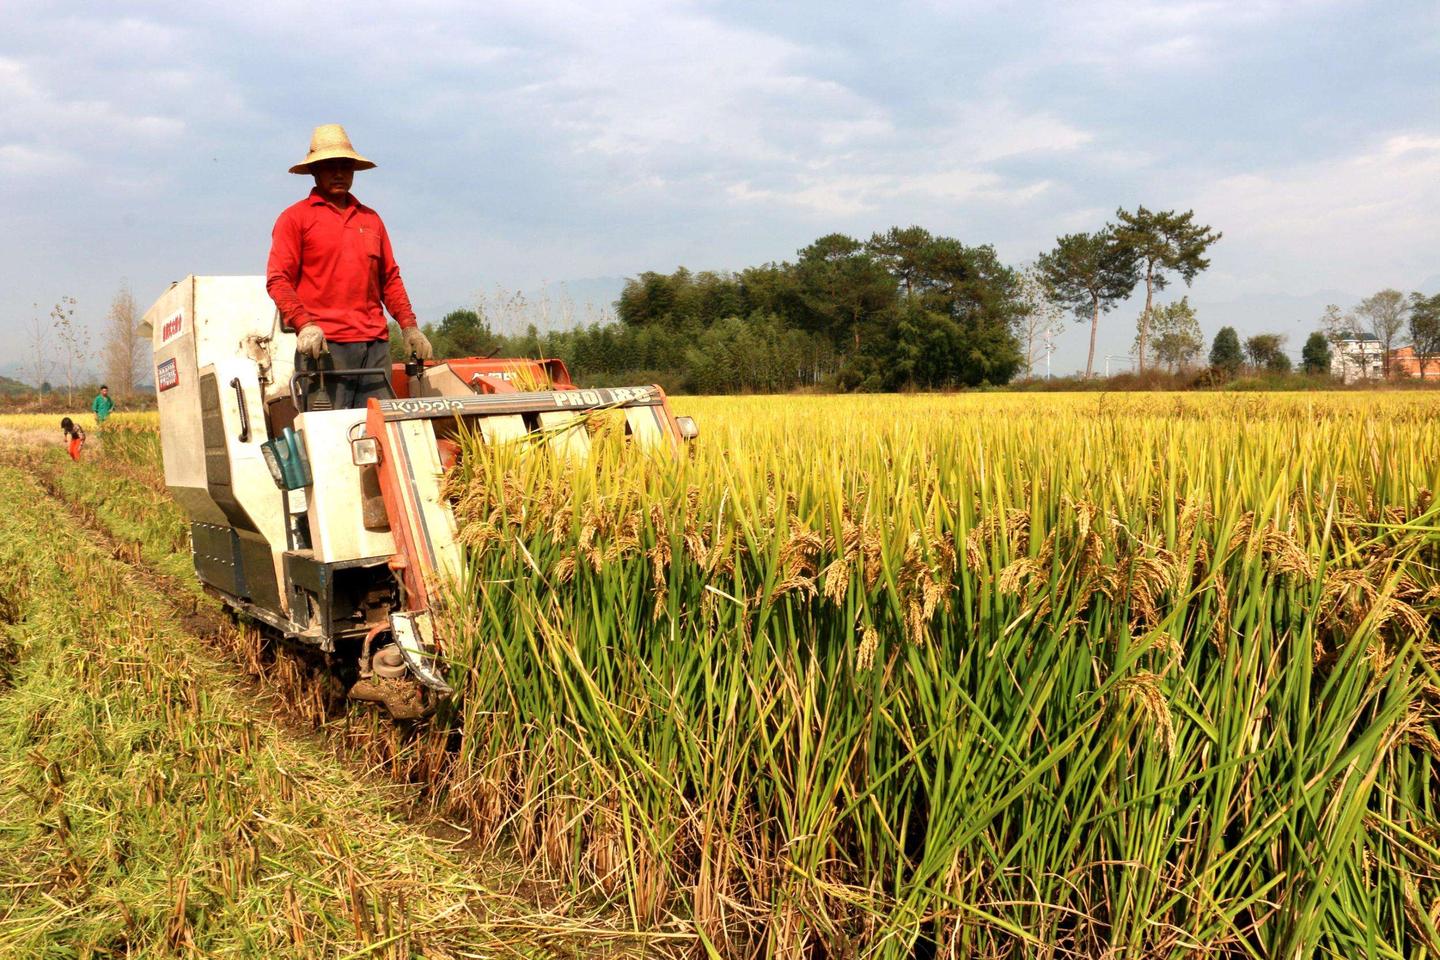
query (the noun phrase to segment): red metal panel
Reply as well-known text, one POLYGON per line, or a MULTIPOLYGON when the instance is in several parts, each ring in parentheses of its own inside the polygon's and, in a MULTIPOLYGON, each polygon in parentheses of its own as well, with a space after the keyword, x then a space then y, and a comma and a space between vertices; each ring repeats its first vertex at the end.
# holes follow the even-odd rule
POLYGON ((387 423, 380 412, 378 400, 372 398, 367 403, 367 433, 378 441, 380 452, 378 468, 381 491, 397 553, 391 558, 390 565, 396 571, 405 590, 404 606, 406 610, 415 611, 427 609, 429 592, 425 577, 426 564, 423 549, 423 532, 418 528, 421 521, 418 505, 413 503, 408 493, 410 486, 402 474, 408 459, 398 423, 387 423))

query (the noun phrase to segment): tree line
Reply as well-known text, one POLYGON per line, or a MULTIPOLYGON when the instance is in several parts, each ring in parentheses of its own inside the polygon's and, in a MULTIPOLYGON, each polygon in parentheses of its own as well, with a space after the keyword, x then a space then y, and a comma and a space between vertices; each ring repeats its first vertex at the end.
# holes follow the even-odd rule
POLYGON ((895 228, 864 241, 840 234, 825 235, 801 250, 793 262, 771 263, 734 272, 646 272, 627 280, 616 304, 616 321, 557 331, 499 335, 477 311, 453 311, 433 329, 432 341, 441 356, 498 350, 502 354, 558 356, 589 383, 627 376, 658 380, 673 388, 697 392, 782 391, 805 387, 869 390, 925 388, 1008 382, 1024 362, 1015 328, 1023 306, 1019 278, 987 245, 974 246, 915 227, 895 228))
MULTIPOLYGON (((1309 335, 1301 350, 1300 372, 1311 376, 1331 374, 1336 353, 1349 357, 1360 368, 1360 376, 1368 378, 1370 364, 1379 364, 1381 378, 1393 377, 1393 350, 1406 345, 1413 347, 1415 364, 1423 379, 1432 366, 1440 369, 1440 294, 1428 296, 1415 291, 1408 295, 1394 289, 1385 289, 1365 298, 1349 311, 1328 304, 1319 319, 1318 328, 1309 335)), ((1281 374, 1291 372, 1291 360, 1284 350, 1285 336, 1277 333, 1260 333, 1241 341, 1234 328, 1226 326, 1217 333, 1209 354, 1209 372, 1224 378, 1237 376, 1247 365, 1252 371, 1281 374)), ((1186 352, 1198 352, 1198 326, 1193 327, 1194 340, 1187 340, 1186 352)))
POLYGON ((1146 301, 1137 328, 1136 351, 1142 371, 1152 357, 1166 363, 1182 363, 1199 335, 1188 302, 1159 306, 1154 297, 1176 279, 1188 284, 1210 264, 1206 252, 1222 235, 1195 221, 1193 211, 1151 211, 1141 205, 1096 232, 1065 235, 1030 267, 1017 269, 1003 263, 989 244, 969 245, 918 226, 894 227, 863 240, 835 232, 799 250, 795 259, 727 272, 645 272, 626 280, 613 321, 554 331, 497 332, 483 311, 456 310, 426 330, 441 357, 489 353, 557 356, 590 384, 627 379, 659 381, 670 388, 694 392, 770 392, 809 387, 846 390, 934 389, 1006 383, 1022 372, 1032 374, 1037 355, 1048 348, 1068 311, 1092 327, 1086 376, 1093 376, 1095 340, 1101 317, 1131 295, 1143 279, 1146 301))

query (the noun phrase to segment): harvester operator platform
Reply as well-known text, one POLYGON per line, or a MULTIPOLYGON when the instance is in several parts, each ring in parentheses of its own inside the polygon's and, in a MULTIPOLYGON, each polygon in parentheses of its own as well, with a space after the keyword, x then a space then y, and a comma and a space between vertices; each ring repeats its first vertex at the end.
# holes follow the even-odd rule
MULTIPOLYGON (((315 127, 306 160, 290 168, 291 174, 312 175, 315 185, 308 196, 284 210, 275 223, 267 270, 267 289, 286 324, 297 333, 296 370, 336 370, 389 367, 390 359, 385 309, 402 329, 406 354, 431 359, 431 344, 418 326, 384 225, 376 211, 360 203, 350 192, 355 172, 377 166, 355 151, 342 125, 329 124, 315 127)), ((309 399, 322 390, 334 409, 363 407, 370 397, 388 396, 384 377, 356 377, 337 374, 302 382, 309 399)))

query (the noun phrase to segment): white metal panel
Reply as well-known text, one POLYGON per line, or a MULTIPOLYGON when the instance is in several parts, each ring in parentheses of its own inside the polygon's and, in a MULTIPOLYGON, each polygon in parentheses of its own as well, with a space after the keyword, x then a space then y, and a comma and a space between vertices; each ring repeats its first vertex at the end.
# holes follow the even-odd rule
MULTIPOLYGON (((270 337, 279 331, 276 306, 267 293, 264 276, 224 276, 220 277, 193 277, 197 360, 200 367, 224 358, 246 355, 245 340, 249 337, 270 337)), ((289 353, 293 355, 293 336, 287 334, 289 353)))
POLYGON ((436 365, 425 369, 412 388, 412 394, 417 397, 456 396, 473 396, 476 392, 469 386, 448 366, 436 365))
POLYGON ((660 421, 660 408, 651 406, 637 406, 624 409, 625 415, 633 444, 647 449, 661 445, 665 438, 660 421))
POLYGON ((434 567, 441 582, 458 580, 463 567, 460 547, 455 540, 457 530, 453 512, 440 493, 442 469, 433 426, 430 420, 421 419, 397 422, 393 426, 404 446, 408 464, 401 483, 413 491, 414 507, 435 562, 434 567))
POLYGON ((485 444, 496 445, 522 438, 528 435, 523 416, 517 414, 481 417, 477 418, 485 444))
MULTIPOLYGON (((283 575, 282 555, 286 545, 284 504, 259 451, 260 444, 267 439, 260 377, 263 370, 287 389, 294 348, 294 335, 279 333, 275 309, 261 276, 225 277, 187 277, 164 292, 143 316, 151 334, 161 426, 162 454, 167 484, 192 521, 231 525, 209 493, 199 381, 203 374, 214 372, 229 462, 231 491, 271 548, 277 582, 283 575), (248 419, 249 435, 242 441, 241 401, 231 381, 238 381, 248 419)), ((280 589, 282 606, 288 594, 280 589)))
POLYGON ((216 376, 222 421, 224 426, 233 495, 270 546, 282 605, 288 602, 287 590, 283 589, 284 577, 283 554, 287 546, 285 509, 282 493, 276 485, 261 452, 261 446, 266 439, 260 388, 255 363, 247 358, 231 356, 199 369, 201 376, 213 370, 216 376), (240 440, 242 426, 240 404, 232 380, 239 380, 249 424, 249 440, 240 440))
MULTIPOLYGON (((264 361, 272 384, 269 395, 287 391, 293 367, 294 335, 280 331, 275 306, 267 294, 264 276, 198 277, 192 275, 174 284, 147 310, 143 321, 151 331, 162 436, 162 455, 167 483, 193 518, 215 522, 220 513, 205 492, 207 486, 198 384, 199 370, 212 364, 226 364, 227 374, 221 378, 222 395, 232 376, 248 373, 245 382, 259 388, 260 360, 264 361), (244 358, 249 370, 235 370, 228 362, 244 358), (173 379, 174 387, 160 389, 173 379)), ((252 430, 264 440, 264 412, 257 394, 251 404, 252 430)))
POLYGON ((539 417, 548 443, 551 449, 562 456, 581 458, 588 456, 590 448, 589 435, 585 425, 586 416, 562 411, 539 412, 539 417))
POLYGON ((295 429, 302 431, 313 479, 308 512, 315 559, 321 563, 392 555, 396 550, 391 532, 367 530, 363 523, 361 471, 353 462, 350 445, 350 431, 353 426, 357 436, 363 432, 357 425, 365 423, 366 410, 360 409, 303 412, 296 417, 295 429))
POLYGON ((144 319, 152 328, 152 346, 158 407, 161 421, 162 461, 167 485, 195 519, 215 521, 221 514, 208 498, 204 454, 193 321, 193 276, 169 287, 147 311, 144 319))

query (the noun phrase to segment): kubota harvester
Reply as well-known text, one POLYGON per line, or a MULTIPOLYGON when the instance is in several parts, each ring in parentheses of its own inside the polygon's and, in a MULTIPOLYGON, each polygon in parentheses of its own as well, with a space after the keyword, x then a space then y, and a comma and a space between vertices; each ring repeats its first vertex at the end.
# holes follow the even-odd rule
POLYGON ((675 452, 696 435, 693 421, 673 415, 663 390, 655 385, 594 389, 576 388, 561 360, 472 358, 398 364, 382 371, 295 371, 295 335, 283 326, 262 277, 189 277, 170 286, 144 316, 151 331, 165 477, 170 493, 189 517, 194 566, 206 590, 285 639, 317 648, 347 683, 351 697, 382 703, 397 718, 421 717, 451 692, 443 665, 444 651, 430 612, 462 569, 454 514, 441 492, 442 475, 453 466, 461 432, 497 445, 537 434, 569 456, 584 456, 590 442, 583 418, 597 409, 622 411, 630 442, 675 452), (391 395, 359 409, 330 409, 324 377, 384 377, 391 395))

